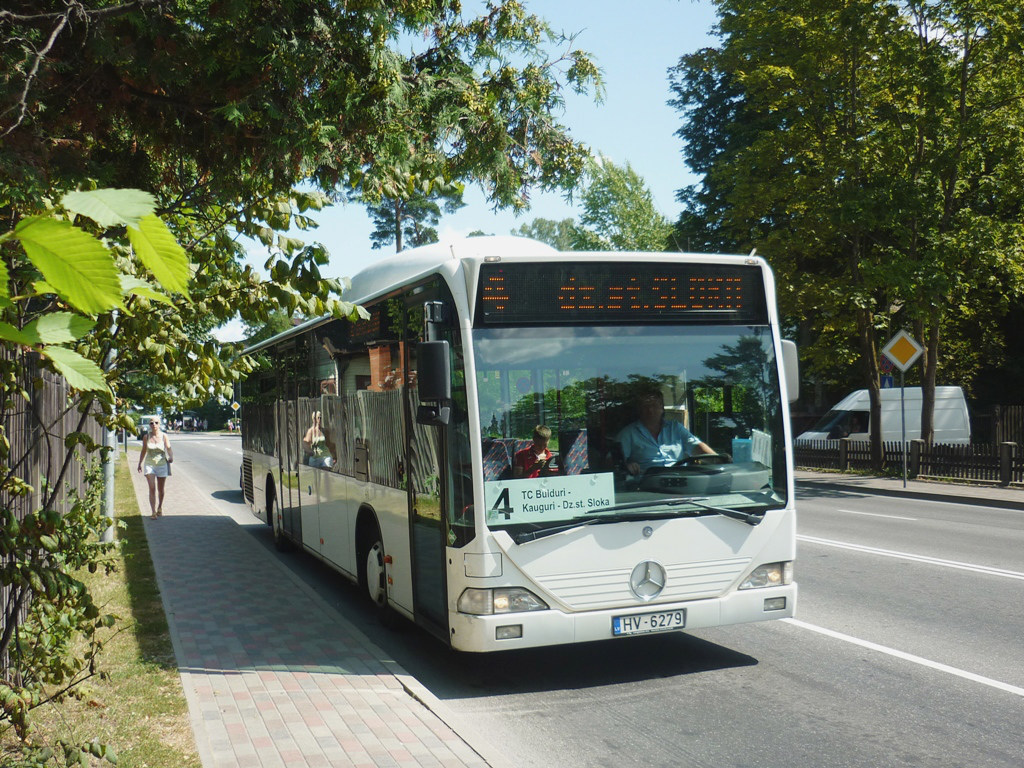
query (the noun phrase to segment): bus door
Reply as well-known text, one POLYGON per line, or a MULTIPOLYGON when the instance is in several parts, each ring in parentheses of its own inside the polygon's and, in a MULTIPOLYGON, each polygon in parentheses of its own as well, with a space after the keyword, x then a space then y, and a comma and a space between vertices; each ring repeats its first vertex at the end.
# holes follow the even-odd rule
POLYGON ((315 552, 321 552, 319 510, 321 473, 314 454, 319 452, 315 435, 319 433, 322 440, 322 416, 319 406, 319 398, 299 397, 297 407, 298 462, 296 466, 297 488, 302 541, 305 546, 315 552))
POLYGON ((281 350, 278 362, 284 372, 283 408, 279 409, 279 455, 281 463, 281 517, 284 531, 295 540, 302 541, 302 505, 305 488, 301 483, 309 479, 301 476, 303 457, 302 441, 309 425, 303 421, 301 404, 311 393, 311 367, 309 338, 300 336, 295 339, 293 348, 281 350))
MULTIPOLYGON (((407 468, 413 575, 413 602, 416 621, 433 630, 448 635, 444 561, 445 550, 441 479, 442 453, 441 428, 416 424, 415 413, 420 402, 415 385, 407 388, 406 420, 408 425, 407 468)), ((410 370, 415 370, 415 351, 411 351, 410 370)))
POLYGON ((416 415, 420 402, 417 383, 417 346, 423 332, 423 296, 422 292, 408 309, 407 338, 412 337, 405 345, 406 368, 409 372, 406 378, 405 418, 407 426, 407 487, 409 503, 410 543, 412 551, 414 616, 417 622, 448 641, 447 599, 445 558, 446 554, 446 480, 444 446, 445 427, 417 423, 416 415))
POLYGON ((280 486, 279 491, 280 507, 279 511, 282 529, 290 536, 298 538, 300 531, 301 497, 299 490, 299 467, 301 454, 299 448, 296 432, 298 428, 297 405, 293 399, 278 402, 278 422, 280 474, 280 486))

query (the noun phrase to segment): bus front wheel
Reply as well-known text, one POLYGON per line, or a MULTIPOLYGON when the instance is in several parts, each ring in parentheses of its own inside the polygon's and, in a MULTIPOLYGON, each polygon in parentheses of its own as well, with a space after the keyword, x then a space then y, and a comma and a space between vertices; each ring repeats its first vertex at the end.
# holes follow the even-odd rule
POLYGON ((366 570, 366 583, 369 597, 379 610, 387 606, 386 570, 385 565, 383 543, 378 536, 368 550, 365 566, 366 570))
POLYGON ((362 578, 361 582, 365 589, 368 596, 375 607, 378 620, 385 628, 393 629, 398 626, 398 614, 388 605, 386 561, 386 556, 382 538, 378 528, 374 525, 372 530, 366 540, 367 546, 363 565, 362 578))

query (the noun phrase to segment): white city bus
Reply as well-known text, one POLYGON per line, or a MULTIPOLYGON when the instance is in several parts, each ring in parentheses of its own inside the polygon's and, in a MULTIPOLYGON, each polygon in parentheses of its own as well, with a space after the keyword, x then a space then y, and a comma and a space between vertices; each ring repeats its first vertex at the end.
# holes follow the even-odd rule
POLYGON ((483 237, 408 251, 375 264, 355 277, 345 297, 365 307, 371 319, 353 323, 329 318, 310 321, 247 350, 261 365, 242 387, 243 489, 254 513, 271 526, 278 547, 306 550, 363 587, 384 616, 410 618, 458 650, 480 652, 568 643, 791 617, 795 608, 795 518, 787 395, 796 398, 796 347, 780 339, 772 273, 762 258, 660 253, 563 253, 521 237, 483 237), (666 418, 678 421, 717 453, 631 474, 619 443, 620 432, 635 419, 633 403, 641 391, 663 396, 666 418), (515 455, 528 446, 536 424, 550 428, 552 460, 540 477, 513 477, 515 455))

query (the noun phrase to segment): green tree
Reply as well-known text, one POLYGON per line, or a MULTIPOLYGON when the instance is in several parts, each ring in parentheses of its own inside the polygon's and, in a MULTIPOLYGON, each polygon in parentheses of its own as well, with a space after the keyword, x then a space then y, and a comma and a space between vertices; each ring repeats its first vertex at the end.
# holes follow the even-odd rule
POLYGON ((652 196, 642 177, 636 173, 628 162, 622 167, 603 157, 592 165, 588 173, 588 182, 580 197, 582 209, 576 229, 576 250, 655 251, 669 250, 672 225, 655 207, 652 196))
MULTIPOLYGON (((524 207, 529 187, 573 187, 588 153, 555 120, 565 87, 580 90, 598 85, 597 71, 588 57, 513 0, 488 4, 479 18, 463 18, 457 2, 371 1, 354 8, 329 1, 270 0, 257 6, 241 0, 138 0, 118 5, 26 0, 9 4, 0 19, 0 218, 9 228, 67 190, 103 186, 139 186, 155 195, 158 211, 193 260, 192 301, 132 299, 118 326, 118 346, 133 352, 117 366, 146 371, 166 381, 184 381, 185 396, 205 397, 211 384, 228 381, 243 371, 233 348, 223 349, 210 338, 208 328, 240 314, 244 322, 261 325, 274 308, 304 315, 351 314, 352 308, 339 301, 343 284, 321 275, 330 254, 287 233, 315 226, 308 212, 322 208, 346 184, 358 187, 365 202, 402 197, 398 189, 426 190, 458 182, 481 182, 496 205, 524 207), (237 240, 240 234, 260 240, 270 251, 263 277, 248 266, 237 240), (400 53, 410 39, 419 41, 412 52, 400 53)), ((88 340, 99 339, 114 326, 101 318, 88 340)), ((18 255, 8 248, 4 255, 11 265, 18 255)))
MULTIPOLYGON (((15 376, 28 354, 58 370, 82 393, 82 420, 91 418, 90 397, 107 425, 137 397, 170 408, 202 403, 213 389, 226 396, 253 363, 209 336, 209 329, 238 316, 251 327, 267 324, 274 314, 358 318, 359 310, 342 299, 343 282, 321 274, 330 257, 323 247, 289 234, 314 227, 310 213, 342 196, 341 188, 359 188, 366 202, 399 197, 392 185, 428 193, 441 184, 480 183, 495 206, 525 207, 530 188, 573 188, 588 154, 557 121, 565 88, 584 92, 600 84, 591 59, 514 0, 490 1, 478 17, 464 17, 457 0, 366 0, 352 4, 326 0, 114 0, 11 0, 0 13, 0 332, 6 354, 0 357, 1 402, 27 396, 15 376), (269 249, 263 275, 247 265, 239 236, 254 238, 269 249)), ((51 492, 38 516, 46 525, 19 527, 6 502, 26 486, 6 441, 0 439, 0 498, 4 503, 4 531, 39 532, 4 544, 20 576, 11 616, 32 591, 41 595, 33 552, 54 551, 50 525, 58 495, 51 492)), ((25 700, 4 689, 2 717, 22 716, 25 700)), ((70 444, 52 484, 58 488, 75 452, 70 444)), ((66 534, 84 542, 94 518, 66 534)))
POLYGON ((561 251, 665 251, 670 249, 673 231, 671 223, 655 207, 651 193, 642 177, 634 171, 629 163, 620 166, 603 157, 589 167, 580 199, 581 210, 578 221, 537 219, 514 230, 512 234, 530 237, 549 244, 561 251))
POLYGON ((547 244, 560 251, 570 251, 575 250, 576 238, 576 231, 573 219, 554 220, 538 218, 530 222, 522 225, 511 232, 511 234, 536 240, 547 244))
MULTIPOLYGON (((75 571, 111 567, 109 557, 113 544, 97 541, 97 534, 112 523, 100 511, 97 462, 87 464, 87 489, 67 504, 60 500, 66 474, 81 445, 88 454, 98 449, 84 429, 97 398, 104 409, 112 405, 108 377, 114 357, 107 353, 100 364, 75 348, 96 326, 90 315, 115 315, 131 297, 169 303, 168 290, 188 301, 189 262, 161 220, 152 215, 153 198, 137 190, 68 193, 59 201, 62 211, 107 227, 124 226, 135 258, 119 260, 109 246, 59 216, 41 215, 24 218, 12 232, 0 233, 0 245, 20 246, 25 258, 0 283, 0 303, 19 324, 0 322, 0 338, 5 346, 0 362, 4 394, 0 438, 0 536, 4 557, 0 566, 0 583, 5 591, 0 638, 0 657, 5 661, 0 682, 0 726, 12 725, 23 738, 29 733, 28 713, 37 706, 58 699, 97 672, 97 658, 103 644, 99 631, 114 624, 115 618, 101 613, 75 571), (39 447, 30 440, 13 441, 6 432, 18 425, 42 445, 55 425, 45 423, 42 408, 34 407, 32 390, 41 389, 45 382, 24 375, 40 359, 57 370, 71 386, 88 396, 65 404, 69 413, 78 408, 77 427, 65 439, 65 455, 39 447), (49 456, 35 488, 30 458, 37 449, 49 456), (136 261, 157 277, 155 284, 131 276, 136 261), (19 410, 18 403, 29 403, 30 418, 20 425, 8 417, 19 410), (35 510, 18 503, 19 496, 40 500, 35 510), (38 276, 31 288, 21 284, 25 274, 38 276), (11 293, 12 286, 23 288, 25 295, 11 293)), ((67 760, 88 760, 80 748, 68 746, 67 760)), ((97 744, 94 755, 116 761, 115 753, 97 744)), ((58 406, 56 423, 65 421, 58 406)), ((134 426, 123 416, 122 426, 134 426)))
POLYGON ((416 247, 438 242, 437 226, 440 220, 443 205, 444 213, 453 214, 463 206, 461 188, 446 195, 428 195, 417 193, 406 199, 382 199, 378 204, 368 206, 368 212, 375 226, 371 238, 372 248, 379 249, 394 244, 396 253, 408 247, 416 247))
POLYGON ((269 339, 276 335, 292 328, 300 319, 294 319, 282 310, 274 310, 269 314, 266 322, 256 325, 244 324, 245 345, 252 345, 269 339))
MULTIPOLYGON (((1003 297, 1020 292, 1021 136, 1009 126, 1020 124, 1024 82, 1019 78, 1022 36, 1012 4, 925 3, 860 0, 828 6, 808 0, 779 11, 748 0, 719 1, 721 45, 683 58, 671 75, 676 104, 685 114, 686 160, 702 181, 680 195, 690 207, 677 231, 736 251, 754 247, 770 255, 777 274, 783 312, 804 321, 813 341, 811 354, 832 369, 859 360, 862 381, 872 392, 873 409, 877 410, 879 343, 900 326, 913 326, 929 348, 923 384, 933 392, 943 330, 962 325, 965 306, 974 308, 968 321, 976 324, 980 307, 991 306, 994 281, 1003 297)), ((873 454, 880 461, 880 435, 872 435, 873 454)), ((931 426, 931 407, 926 402, 923 425, 931 426)))

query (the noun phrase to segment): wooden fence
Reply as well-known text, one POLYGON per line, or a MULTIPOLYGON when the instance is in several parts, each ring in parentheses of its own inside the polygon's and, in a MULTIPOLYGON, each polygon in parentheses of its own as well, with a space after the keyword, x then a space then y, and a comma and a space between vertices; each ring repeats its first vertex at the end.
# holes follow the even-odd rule
MULTIPOLYGON (((39 368, 33 355, 21 354, 18 371, 19 384, 28 394, 28 399, 11 396, 6 410, 0 411, 0 428, 11 446, 6 458, 0 458, 3 475, 20 477, 32 487, 32 492, 22 495, 13 495, 0 489, 0 502, 4 509, 12 509, 19 520, 41 507, 51 488, 56 490, 54 509, 64 511, 70 499, 76 494, 85 494, 86 476, 84 463, 75 459, 86 457, 85 449, 80 446, 76 449, 78 455, 64 467, 66 455, 65 438, 73 432, 84 432, 98 445, 103 440, 103 429, 92 416, 87 416, 82 425, 82 416, 63 377, 39 368)), ((0 600, 5 607, 10 597, 10 587, 0 583, 0 600)), ((2 552, 0 556, 5 564, 14 557, 14 553, 2 552)), ((0 612, 0 634, 5 631, 5 612, 0 612)), ((5 349, 1 354, 9 361, 13 351, 5 349)), ((6 668, 5 660, 0 658, 0 668, 6 668)))
POLYGON ((995 406, 993 411, 994 433, 994 443, 999 444, 1005 442, 1011 442, 1024 446, 1024 406, 1017 406, 995 406))
MULTIPOLYGON (((927 445, 924 441, 914 440, 907 443, 906 457, 908 477, 950 479, 1006 485, 1024 483, 1024 456, 1015 442, 1003 442, 997 445, 982 443, 963 445, 927 445)), ((859 470, 872 470, 870 443, 863 441, 827 440, 794 444, 794 460, 798 467, 810 469, 859 470)), ((899 442, 883 443, 882 472, 902 472, 904 459, 904 445, 899 442)))

